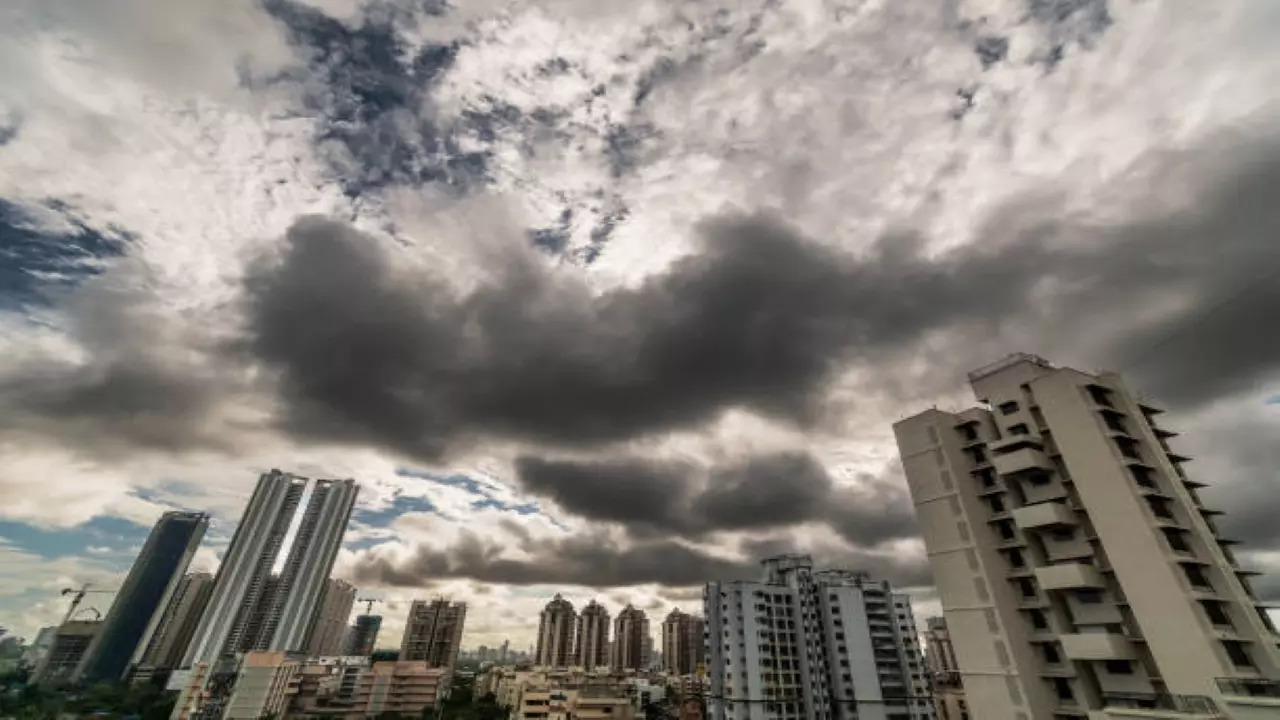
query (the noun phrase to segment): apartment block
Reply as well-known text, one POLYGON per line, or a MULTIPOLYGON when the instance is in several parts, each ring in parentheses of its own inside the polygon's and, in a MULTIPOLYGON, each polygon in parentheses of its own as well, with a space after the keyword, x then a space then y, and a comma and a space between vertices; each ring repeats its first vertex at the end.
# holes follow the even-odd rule
POLYGON ((404 717, 422 717, 424 710, 437 708, 449 689, 452 676, 452 667, 432 667, 425 661, 401 661, 377 662, 359 675, 352 705, 356 713, 345 716, 351 718, 367 718, 391 716, 404 717))
POLYGON ((157 615, 154 628, 147 643, 140 646, 132 661, 131 683, 145 684, 177 667, 195 631, 196 626, 208 602, 213 584, 213 575, 206 573, 190 573, 183 577, 162 612, 157 615))
POLYGON ((348 655, 367 656, 371 655, 375 649, 383 617, 379 615, 362 614, 357 617, 344 637, 344 654, 348 655))
POLYGON ((929 670, 932 684, 931 688, 939 720, 971 720, 961 681, 959 667, 944 617, 933 617, 926 620, 926 629, 924 635, 926 651, 926 660, 929 670))
POLYGON ((609 663, 609 631, 610 617, 608 611, 601 605, 592 599, 583 609, 577 620, 575 635, 574 665, 589 670, 599 667, 606 667, 609 663))
POLYGON ((569 667, 572 663, 574 655, 573 643, 577 617, 573 605, 557 593, 541 613, 535 653, 535 663, 540 666, 555 668, 569 667))
POLYGON ((647 615, 640 609, 627 605, 619 614, 614 624, 613 666, 615 670, 622 671, 628 670, 635 671, 647 669, 649 665, 652 643, 647 615))
POLYGON ((57 685, 73 682, 77 670, 81 665, 86 653, 103 626, 103 622, 99 620, 68 620, 58 626, 49 649, 42 662, 33 672, 30 683, 57 685))
POLYGON ((439 598, 429 602, 415 600, 410 607, 398 659, 406 661, 424 661, 433 667, 453 667, 456 663, 466 615, 466 603, 452 603, 445 599, 439 598))
POLYGON ((678 675, 688 675, 698 673, 705 662, 704 641, 705 623, 701 617, 685 613, 676 608, 671 611, 663 622, 662 631, 662 650, 663 666, 666 671, 678 675))
POLYGON ((929 696, 915 688, 924 680, 923 665, 909 603, 894 594, 888 582, 871 580, 866 574, 839 570, 814 571, 812 560, 806 555, 786 555, 765 560, 763 581, 710 582, 704 590, 710 717, 716 720, 930 720, 934 715, 929 696))
POLYGON ((969 382, 981 406, 959 412, 931 409, 895 424, 894 429, 934 575, 970 712, 982 719, 1280 717, 1280 656, 1276 632, 1249 584, 1250 573, 1235 561, 1232 541, 1218 532, 1216 511, 1203 505, 1198 492, 1204 485, 1186 472, 1188 458, 1172 444, 1177 433, 1160 422, 1161 409, 1132 391, 1116 373, 1093 374, 1055 366, 1037 356, 1018 354, 969 374, 969 382))
POLYGON ((329 579, 326 585, 311 632, 306 644, 306 654, 313 657, 339 655, 342 650, 342 644, 356 595, 356 588, 348 582, 338 579, 329 579))

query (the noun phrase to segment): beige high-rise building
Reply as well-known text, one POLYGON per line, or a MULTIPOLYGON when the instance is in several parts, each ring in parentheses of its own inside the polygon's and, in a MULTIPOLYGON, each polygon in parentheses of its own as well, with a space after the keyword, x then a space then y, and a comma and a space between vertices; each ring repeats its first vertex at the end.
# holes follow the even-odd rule
POLYGON ((1161 410, 1129 389, 1117 374, 1093 374, 1053 366, 1041 358, 1019 353, 968 375, 981 407, 955 413, 932 409, 893 426, 973 718, 1021 720, 1189 717, 1280 718, 1280 699, 1258 695, 1280 695, 1280 640, 1226 541, 1218 534, 1214 512, 1203 505, 1196 491, 1203 486, 1182 469, 1187 459, 1168 444, 1176 434, 1156 421, 1161 410))
POLYGON ((466 604, 461 602, 452 603, 440 597, 429 602, 415 600, 409 611, 399 656, 400 661, 426 661, 430 666, 438 668, 451 668, 456 664, 466 613, 466 604))
POLYGON ((610 617, 608 611, 593 599, 583 609, 577 619, 575 635, 574 665, 590 670, 597 667, 607 667, 609 663, 608 651, 609 645, 609 631, 610 617))
POLYGON ((627 605, 619 614, 615 621, 613 653, 613 667, 617 670, 643 670, 649 666, 652 641, 649 631, 649 622, 643 610, 627 605))
POLYGON ((576 614, 572 604, 557 593, 541 613, 535 656, 535 663, 540 666, 549 667, 568 667, 572 664, 574 656, 573 642, 576 625, 576 614))
POLYGON ((344 634, 347 629, 356 594, 356 588, 348 582, 338 579, 330 579, 326 585, 315 622, 312 626, 306 645, 306 653, 311 656, 334 656, 341 653, 344 634))
POLYGON ((705 662, 705 649, 704 638, 705 622, 701 617, 685 613, 677 608, 672 610, 664 620, 662 628, 662 659, 665 670, 676 675, 688 675, 696 673, 705 662))
POLYGON ((969 720, 969 715, 954 649, 944 618, 940 617, 927 618, 924 636, 926 648, 926 661, 929 667, 935 706, 939 720, 969 720))

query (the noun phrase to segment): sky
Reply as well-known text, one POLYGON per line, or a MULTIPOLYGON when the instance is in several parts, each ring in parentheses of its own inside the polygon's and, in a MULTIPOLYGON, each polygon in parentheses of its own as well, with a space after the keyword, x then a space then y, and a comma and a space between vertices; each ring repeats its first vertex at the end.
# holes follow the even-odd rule
MULTIPOLYGON (((613 612, 632 602, 656 620, 674 607, 697 611, 703 581, 755 577, 762 556, 809 551, 820 564, 871 571, 912 592, 920 616, 939 610, 892 438, 891 423, 925 408, 972 405, 964 373, 1015 350, 1086 370, 1115 369, 1165 408, 1226 535, 1242 541, 1240 560, 1267 572, 1254 583, 1262 597, 1280 601, 1280 525, 1274 523, 1280 459, 1280 278, 1280 121, 1280 4, 1241 0, 1206 3, 1139 0, 468 0, 13 0, 0 10, 0 624, 28 637, 66 612, 58 590, 84 582, 115 588, 155 519, 166 509, 208 510, 214 520, 192 569, 214 570, 258 475, 274 467, 313 477, 355 477, 363 487, 334 572, 384 602, 382 645, 396 646, 410 600, 443 596, 469 603, 464 646, 532 643, 539 608, 558 591, 580 606, 595 597, 613 612)), ((85 601, 105 611, 109 593, 85 601)))

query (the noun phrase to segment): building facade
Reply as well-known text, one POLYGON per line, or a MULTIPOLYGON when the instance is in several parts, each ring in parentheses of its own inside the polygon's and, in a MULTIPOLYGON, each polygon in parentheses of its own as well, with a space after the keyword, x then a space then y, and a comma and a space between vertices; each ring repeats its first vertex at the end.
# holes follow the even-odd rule
POLYGON ((134 682, 148 682, 159 672, 171 670, 179 664, 208 602, 213 585, 213 575, 208 573, 190 573, 183 577, 164 609, 157 617, 155 628, 145 646, 141 645, 132 661, 134 682))
POLYGON ((643 610, 627 605, 619 614, 614 623, 613 668, 619 671, 631 670, 637 671, 649 668, 652 639, 650 635, 649 620, 643 610))
POLYGON ((465 602, 452 603, 445 599, 439 598, 429 602, 416 600, 411 605, 407 618, 401 646, 399 659, 403 661, 425 661, 429 666, 437 668, 452 667, 456 664, 467 610, 465 602))
POLYGON ((365 614, 357 616, 346 635, 343 654, 357 656, 370 656, 374 652, 382 621, 382 616, 365 614))
POLYGON ((609 663, 609 631, 610 617, 608 611, 601 605, 592 599, 583 609, 577 620, 575 631, 575 645, 573 665, 589 670, 599 667, 607 667, 609 663))
POLYGON ((90 646, 101 629, 103 624, 100 620, 69 620, 58 626, 48 650, 41 663, 33 672, 30 683, 57 685, 73 682, 90 646))
POLYGON ((401 661, 377 662, 359 675, 353 701, 353 708, 357 713, 346 717, 371 718, 381 716, 385 713, 399 713, 399 717, 423 717, 423 710, 436 709, 448 692, 452 676, 452 667, 432 667, 425 661, 401 661))
POLYGON ((318 610, 316 619, 307 642, 306 653, 310 656, 338 656, 342 651, 342 644, 356 596, 356 588, 348 582, 338 579, 329 579, 318 610))
POLYGON ((321 479, 311 485, 311 495, 280 575, 256 647, 263 649, 304 652, 314 624, 319 619, 317 614, 358 493, 358 487, 352 479, 338 480, 321 479))
POLYGON ((275 470, 261 476, 219 568, 208 603, 181 664, 185 669, 201 663, 217 667, 217 660, 252 650, 303 652, 359 488, 353 480, 311 480, 275 470), (309 488, 310 496, 279 574, 273 572, 297 513, 309 488))
POLYGON ((666 671, 678 675, 686 675, 698 673, 705 663, 705 645, 704 641, 705 623, 701 617, 685 613, 676 608, 664 620, 662 630, 662 652, 663 666, 666 671))
POLYGON ((1189 476, 1183 466, 1188 459, 1168 443, 1176 434, 1156 420, 1161 411, 1129 389, 1118 375, 1083 373, 1023 353, 969 374, 969 382, 982 406, 956 413, 930 409, 893 426, 939 593, 969 707, 974 717, 1037 720, 1061 717, 1127 717, 1126 712, 1154 712, 1146 717, 1183 717, 1156 712, 1167 708, 1226 713, 1226 717, 1255 717, 1245 694, 1279 694, 1280 664, 1276 633, 1234 556, 1231 541, 1218 533, 1216 512, 1204 506, 1197 491, 1204 485, 1189 476))
POLYGON ((864 574, 835 570, 814 571, 810 557, 790 554, 765 560, 763 581, 709 582, 704 591, 709 683, 708 712, 716 720, 898 720, 930 720, 934 715, 930 697, 914 688, 926 680, 909 604, 899 602, 887 582, 873 580, 864 574))
POLYGON ((252 648, 245 642, 249 624, 268 584, 276 558, 307 485, 307 479, 274 470, 261 476, 219 567, 207 607, 198 624, 181 666, 188 669, 199 663, 211 665, 220 658, 252 648))
POLYGON ((926 660, 929 670, 935 706, 939 720, 971 720, 960 677, 959 667, 944 617, 932 617, 927 619, 925 634, 926 660))
POLYGON ((535 663, 540 666, 556 668, 568 667, 573 663, 574 651, 573 644, 576 625, 576 615, 573 605, 557 593, 541 613, 535 653, 535 663))
POLYGON ((208 516, 203 513, 170 511, 164 513, 154 526, 106 615, 101 628, 86 651, 76 679, 91 683, 104 680, 115 681, 123 678, 138 650, 146 648, 168 603, 183 581, 184 574, 207 528, 208 516))

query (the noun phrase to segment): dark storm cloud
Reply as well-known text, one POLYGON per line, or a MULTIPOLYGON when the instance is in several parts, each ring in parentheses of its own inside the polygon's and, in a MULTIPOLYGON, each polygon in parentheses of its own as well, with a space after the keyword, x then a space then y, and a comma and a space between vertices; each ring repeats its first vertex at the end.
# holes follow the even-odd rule
POLYGON ((517 470, 522 487, 538 496, 550 498, 567 511, 592 520, 621 523, 637 534, 674 533, 696 539, 710 532, 784 527, 807 522, 826 523, 854 544, 865 545, 911 536, 915 529, 910 500, 902 489, 864 476, 856 488, 835 486, 825 469, 811 456, 799 453, 781 453, 747 458, 729 465, 704 470, 687 464, 655 462, 637 457, 593 462, 555 461, 529 457, 518 459, 517 470))
POLYGON ((603 532, 590 532, 562 539, 530 540, 521 543, 522 559, 506 557, 503 544, 465 530, 456 543, 443 547, 434 543, 420 543, 409 558, 396 558, 380 547, 357 552, 351 576, 356 583, 417 587, 425 583, 453 579, 520 585, 577 585, 601 588, 655 583, 670 588, 688 588, 713 580, 757 580, 761 575, 760 561, 770 556, 809 551, 817 567, 865 571, 902 589, 932 584, 927 562, 922 553, 884 553, 838 547, 808 549, 798 546, 794 538, 781 536, 745 541, 740 558, 725 558, 670 540, 650 540, 623 546, 603 532))
POLYGON ((422 544, 408 561, 394 562, 376 548, 357 555, 353 572, 355 582, 413 587, 427 580, 463 578, 486 582, 520 585, 560 584, 605 587, 652 583, 677 586, 698 584, 715 577, 754 577, 754 564, 719 558, 671 541, 654 541, 623 547, 602 534, 589 534, 558 541, 546 540, 526 543, 524 549, 530 557, 517 560, 503 558, 501 544, 487 541, 466 531, 454 546, 443 548, 422 544))
POLYGON ((75 292, 66 309, 68 330, 85 351, 82 359, 36 357, 19 361, 0 377, 0 436, 28 439, 51 439, 78 450, 102 454, 126 453, 137 447, 167 450, 222 447, 222 429, 206 425, 210 411, 231 392, 224 376, 200 359, 164 352, 179 341, 149 309, 135 289, 136 281, 125 272, 113 272, 91 279, 75 292))
POLYGON ((438 457, 458 438, 496 435, 580 448, 702 424, 733 406, 803 424, 819 418, 823 391, 836 370, 849 366, 879 367, 886 388, 900 375, 893 365, 919 351, 922 338, 950 338, 928 378, 940 392, 961 382, 963 372, 1007 350, 1033 348, 1131 372, 1139 387, 1165 401, 1186 406, 1252 387, 1275 372, 1280 355, 1280 333, 1259 332, 1280 314, 1280 282, 1264 282, 1280 261, 1280 204, 1273 201, 1280 170, 1275 152, 1259 156, 1240 175, 1211 184, 1191 210, 1123 226, 1083 227, 1011 211, 993 218, 982 241, 936 256, 913 236, 887 237, 859 258, 810 241, 775 220, 758 216, 721 218, 702 225, 702 249, 641 284, 592 296, 582 285, 520 259, 490 270, 492 281, 460 296, 431 274, 406 275, 374 240, 342 224, 310 217, 290 230, 282 257, 253 271, 248 296, 252 349, 280 372, 287 427, 298 435, 379 443, 420 456, 438 457))

